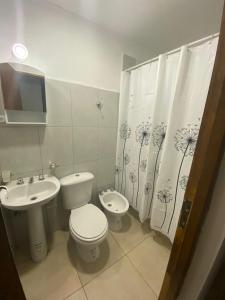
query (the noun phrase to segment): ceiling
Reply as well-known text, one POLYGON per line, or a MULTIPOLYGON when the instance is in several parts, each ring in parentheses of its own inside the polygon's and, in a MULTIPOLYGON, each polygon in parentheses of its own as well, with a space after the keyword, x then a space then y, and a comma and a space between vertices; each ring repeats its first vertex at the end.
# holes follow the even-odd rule
POLYGON ((151 52, 157 54, 162 51, 172 49, 183 44, 219 31, 220 18, 222 14, 223 0, 47 0, 50 2, 97 24, 107 30, 123 38, 129 39, 134 42, 142 44, 151 49, 151 52))

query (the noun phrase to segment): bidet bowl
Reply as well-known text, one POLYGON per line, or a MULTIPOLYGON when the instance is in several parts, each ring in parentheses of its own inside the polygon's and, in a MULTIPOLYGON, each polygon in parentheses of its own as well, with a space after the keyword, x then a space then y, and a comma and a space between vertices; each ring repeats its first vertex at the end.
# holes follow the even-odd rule
POLYGON ((116 191, 107 190, 106 192, 99 193, 99 197, 101 204, 103 207, 108 220, 110 229, 114 231, 120 231, 122 227, 122 221, 121 217, 126 214, 129 208, 129 203, 128 201, 123 195, 116 191))
POLYGON ((129 203, 127 199, 121 194, 116 191, 112 191, 108 190, 106 192, 102 192, 99 196, 100 201, 104 209, 112 214, 117 215, 118 217, 118 215, 122 216, 123 215, 128 211, 129 207, 129 203))

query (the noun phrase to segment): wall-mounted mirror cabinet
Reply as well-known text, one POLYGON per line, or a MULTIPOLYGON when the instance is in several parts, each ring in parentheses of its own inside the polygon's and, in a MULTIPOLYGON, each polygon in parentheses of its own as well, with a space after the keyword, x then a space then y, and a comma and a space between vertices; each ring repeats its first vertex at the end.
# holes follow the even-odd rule
POLYGON ((0 66, 1 94, 1 103, 5 121, 8 124, 46 124, 46 104, 45 83, 45 79, 44 74, 40 72, 40 71, 25 65, 13 63, 1 63, 0 66))

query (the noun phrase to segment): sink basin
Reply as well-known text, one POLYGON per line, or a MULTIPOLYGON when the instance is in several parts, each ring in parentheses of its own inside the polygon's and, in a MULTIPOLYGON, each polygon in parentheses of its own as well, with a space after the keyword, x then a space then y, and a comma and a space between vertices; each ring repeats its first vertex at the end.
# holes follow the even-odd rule
POLYGON ((7 186, 7 190, 1 190, 0 195, 1 204, 8 209, 13 210, 25 210, 27 213, 31 256, 33 261, 39 262, 45 258, 47 254, 47 242, 46 237, 43 217, 42 206, 55 197, 59 191, 60 187, 60 182, 56 177, 52 176, 51 177, 45 176, 46 178, 39 182, 38 177, 34 177, 33 183, 29 183, 29 178, 24 178, 24 184, 18 185, 14 180, 7 186))
POLYGON ((53 199, 57 194, 59 192, 60 186, 59 180, 55 177, 51 176, 46 178, 42 181, 38 181, 38 178, 35 177, 33 183, 28 183, 29 179, 27 178, 24 179, 24 184, 20 185, 16 185, 16 181, 11 182, 7 187, 7 191, 6 195, 1 197, 1 201, 2 205, 9 209, 14 210, 26 210, 36 206, 40 206, 45 204, 49 201, 53 199))

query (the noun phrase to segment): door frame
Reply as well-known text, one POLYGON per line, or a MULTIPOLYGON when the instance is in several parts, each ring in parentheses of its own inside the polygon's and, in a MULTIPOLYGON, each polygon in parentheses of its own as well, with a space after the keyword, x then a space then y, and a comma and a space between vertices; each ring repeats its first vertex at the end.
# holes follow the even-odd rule
POLYGON ((217 51, 211 80, 205 107, 204 111, 195 153, 193 159, 186 191, 183 199, 191 202, 191 210, 185 227, 181 229, 178 225, 169 261, 161 290, 158 300, 176 300, 191 262, 196 246, 201 228, 209 207, 221 163, 225 150, 225 4, 224 6, 217 51))

